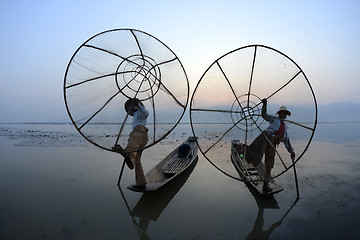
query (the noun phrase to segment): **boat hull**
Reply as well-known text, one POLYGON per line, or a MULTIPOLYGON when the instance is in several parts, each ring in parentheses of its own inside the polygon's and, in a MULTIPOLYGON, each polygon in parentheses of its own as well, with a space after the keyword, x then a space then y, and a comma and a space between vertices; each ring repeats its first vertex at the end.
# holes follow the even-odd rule
POLYGON ((251 164, 247 163, 246 158, 245 160, 244 153, 243 144, 238 140, 232 140, 231 145, 231 160, 235 168, 243 181, 249 183, 250 187, 254 188, 259 194, 264 195, 272 195, 280 192, 284 189, 280 186, 272 179, 269 180, 269 186, 272 190, 269 192, 264 192, 262 187, 263 187, 264 176, 265 166, 262 161, 256 168, 251 164))
POLYGON ((189 137, 188 139, 175 149, 166 157, 153 168, 148 172, 144 175, 147 181, 145 188, 140 188, 133 184, 127 187, 130 190, 138 192, 150 192, 155 191, 172 181, 172 180, 178 176, 188 168, 196 163, 198 148, 195 137, 189 137), (184 153, 180 151, 185 146, 188 152, 184 153))

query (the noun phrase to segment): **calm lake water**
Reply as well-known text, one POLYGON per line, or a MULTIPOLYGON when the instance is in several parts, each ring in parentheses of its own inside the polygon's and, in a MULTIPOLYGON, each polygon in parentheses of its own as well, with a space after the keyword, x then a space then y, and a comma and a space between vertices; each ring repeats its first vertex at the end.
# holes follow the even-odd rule
MULTIPOLYGON (((120 187, 116 185, 122 160, 117 154, 100 149, 83 139, 72 125, 56 124, 0 124, 0 146, 1 154, 0 167, 0 239, 154 239, 335 239, 358 239, 357 229, 353 226, 360 226, 360 219, 357 215, 360 211, 360 160, 360 123, 339 123, 335 124, 318 124, 313 140, 309 148, 296 165, 299 183, 300 199, 296 202, 296 189, 293 171, 289 170, 275 180, 285 189, 271 198, 262 198, 256 194, 243 183, 228 177, 217 170, 199 153, 197 165, 171 184, 157 192, 141 194, 130 191, 126 187, 134 182, 134 172, 126 168, 121 180, 120 187)), ((143 165, 146 172, 183 141, 192 134, 190 125, 180 124, 167 138, 145 151, 143 155, 143 165)), ((215 126, 202 126, 204 131, 215 126)))

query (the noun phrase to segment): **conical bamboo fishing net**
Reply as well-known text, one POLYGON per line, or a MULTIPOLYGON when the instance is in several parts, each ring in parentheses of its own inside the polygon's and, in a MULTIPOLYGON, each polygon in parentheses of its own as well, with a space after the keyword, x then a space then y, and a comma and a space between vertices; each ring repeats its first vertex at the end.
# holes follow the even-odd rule
MULTIPOLYGON (((192 130, 197 139, 200 150, 208 161, 228 176, 241 180, 230 161, 230 152, 231 140, 237 139, 248 145, 264 130, 268 127, 269 123, 261 117, 262 99, 267 98, 267 113, 275 116, 280 106, 284 105, 292 112, 291 117, 287 118, 288 134, 296 155, 295 163, 301 158, 307 149, 313 137, 317 122, 317 104, 313 90, 304 72, 293 60, 279 51, 263 45, 250 45, 232 51, 222 56, 211 64, 199 81, 193 93, 190 105, 190 117, 192 130)), ((273 177, 277 177, 291 168, 294 164, 282 142, 276 150, 275 165, 272 171, 273 177)))
POLYGON ((78 131, 89 141, 99 147, 109 150, 116 144, 125 145, 132 126, 131 125, 132 118, 125 112, 124 103, 130 98, 138 98, 150 113, 147 122, 149 141, 145 149, 157 143, 170 133, 180 121, 185 111, 189 97, 189 85, 187 76, 180 61, 173 51, 158 39, 147 33, 133 29, 114 29, 97 34, 86 41, 76 50, 67 67, 64 80, 64 95, 66 107, 72 122, 78 131))

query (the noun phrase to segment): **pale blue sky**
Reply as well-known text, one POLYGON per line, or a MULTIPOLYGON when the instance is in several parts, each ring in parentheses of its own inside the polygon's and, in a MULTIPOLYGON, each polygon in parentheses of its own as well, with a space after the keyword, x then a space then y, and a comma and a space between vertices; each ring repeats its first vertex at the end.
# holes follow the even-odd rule
POLYGON ((0 122, 48 122, 69 121, 64 105, 63 94, 63 81, 66 67, 75 50, 86 40, 99 32, 116 28, 135 28, 146 32, 158 38, 173 50, 182 62, 189 78, 191 89, 191 93, 202 74, 215 59, 232 50, 250 44, 261 44, 276 48, 290 57, 299 64, 312 84, 319 104, 325 104, 342 101, 349 101, 360 103, 359 85, 360 75, 360 0, 319 1, 315 0, 297 1, 197 1, 193 0, 171 1, 105 1, 35 1, 2 0, 0 4, 1 48, 0 69, 1 73, 0 82, 0 122))

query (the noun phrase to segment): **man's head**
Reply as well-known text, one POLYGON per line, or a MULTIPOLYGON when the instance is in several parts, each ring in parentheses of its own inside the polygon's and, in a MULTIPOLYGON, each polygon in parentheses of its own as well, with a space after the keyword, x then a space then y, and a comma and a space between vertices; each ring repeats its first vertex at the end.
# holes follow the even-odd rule
POLYGON ((136 106, 137 107, 139 103, 139 100, 136 98, 132 98, 134 99, 129 99, 126 101, 124 106, 126 111, 129 115, 133 116, 134 112, 138 111, 137 110, 136 106))
POLYGON ((291 112, 287 110, 287 108, 285 106, 281 106, 278 111, 277 114, 278 114, 280 119, 284 119, 288 116, 291 116, 291 112))

